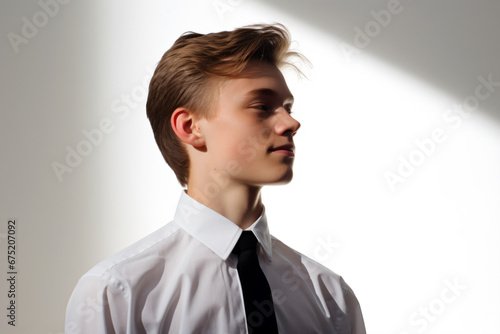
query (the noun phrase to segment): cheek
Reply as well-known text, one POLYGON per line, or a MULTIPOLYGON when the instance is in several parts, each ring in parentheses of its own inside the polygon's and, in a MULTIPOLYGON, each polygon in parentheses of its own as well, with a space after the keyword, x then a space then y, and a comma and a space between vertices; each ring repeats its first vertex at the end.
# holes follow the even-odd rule
POLYGON ((213 155, 219 166, 226 164, 226 162, 235 160, 239 163, 243 163, 252 156, 251 152, 255 151, 249 143, 246 136, 240 131, 234 131, 234 129, 229 128, 221 128, 211 140, 211 155, 213 155))
POLYGON ((247 165, 251 165, 255 161, 267 155, 267 149, 269 146, 269 140, 267 136, 261 136, 257 133, 253 133, 245 136, 240 135, 238 141, 234 141, 232 146, 230 150, 232 158, 243 164, 247 165))
POLYGON ((240 166, 249 165, 256 160, 263 157, 267 154, 267 149, 271 144, 271 136, 272 132, 271 128, 267 127, 262 124, 248 121, 243 124, 233 119, 233 120, 220 123, 212 132, 215 136, 212 147, 218 157, 219 161, 236 161, 240 166))
POLYGON ((271 131, 269 128, 261 127, 254 128, 247 128, 246 131, 240 131, 237 133, 235 133, 235 137, 237 136, 240 140, 236 143, 239 148, 251 148, 262 151, 264 149, 270 146, 270 139, 271 131))

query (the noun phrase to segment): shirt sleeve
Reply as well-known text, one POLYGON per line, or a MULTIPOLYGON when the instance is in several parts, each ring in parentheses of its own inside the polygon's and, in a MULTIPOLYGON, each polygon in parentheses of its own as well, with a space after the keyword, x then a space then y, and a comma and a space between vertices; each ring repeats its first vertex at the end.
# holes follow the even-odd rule
POLYGON ((360 305, 353 291, 347 283, 341 278, 340 279, 346 305, 346 312, 349 319, 351 330, 351 334, 366 334, 366 331, 364 321, 362 314, 360 305))
POLYGON ((130 325, 129 313, 129 302, 124 287, 119 281, 108 278, 96 276, 86 276, 80 279, 71 296, 66 311, 65 330, 65 334, 128 333, 127 327, 130 325))

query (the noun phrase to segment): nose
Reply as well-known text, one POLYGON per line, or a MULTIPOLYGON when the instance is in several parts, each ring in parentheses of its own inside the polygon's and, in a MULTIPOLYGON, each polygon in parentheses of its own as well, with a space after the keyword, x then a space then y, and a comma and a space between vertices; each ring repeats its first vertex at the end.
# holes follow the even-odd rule
POLYGON ((280 108, 280 111, 276 114, 278 115, 276 124, 275 125, 275 130, 278 135, 286 135, 291 134, 293 137, 297 132, 301 125, 296 119, 292 117, 288 111, 284 108, 280 108))

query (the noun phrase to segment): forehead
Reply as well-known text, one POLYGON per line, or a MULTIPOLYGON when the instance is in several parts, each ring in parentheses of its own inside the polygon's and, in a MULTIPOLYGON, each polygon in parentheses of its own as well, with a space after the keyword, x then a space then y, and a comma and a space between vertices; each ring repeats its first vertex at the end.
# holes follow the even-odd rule
POLYGON ((266 62, 250 62, 239 77, 228 79, 222 86, 220 92, 222 96, 238 98, 248 98, 264 96, 269 97, 278 97, 284 100, 293 100, 293 97, 280 70, 276 66, 266 62))

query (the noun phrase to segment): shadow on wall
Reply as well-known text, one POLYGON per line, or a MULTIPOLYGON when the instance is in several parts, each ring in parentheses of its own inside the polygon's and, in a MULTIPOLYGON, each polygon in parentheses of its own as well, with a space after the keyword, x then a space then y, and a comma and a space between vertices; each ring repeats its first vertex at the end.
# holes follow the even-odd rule
POLYGON ((500 29, 500 2, 493 0, 462 1, 386 0, 365 1, 359 0, 264 0, 263 4, 274 7, 297 17, 313 26, 333 35, 339 41, 339 49, 349 61, 355 61, 360 54, 367 53, 389 63, 456 98, 458 103, 473 110, 478 109, 500 123, 500 41, 497 36, 500 29))

